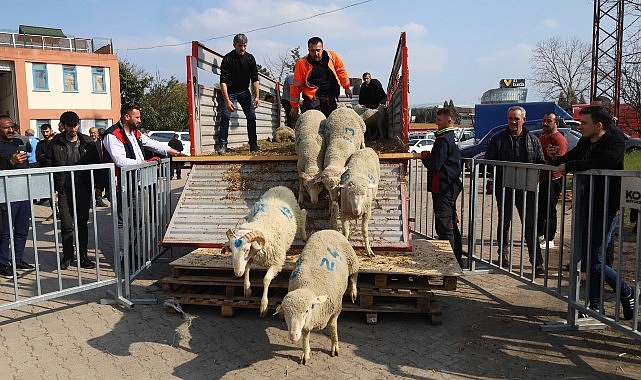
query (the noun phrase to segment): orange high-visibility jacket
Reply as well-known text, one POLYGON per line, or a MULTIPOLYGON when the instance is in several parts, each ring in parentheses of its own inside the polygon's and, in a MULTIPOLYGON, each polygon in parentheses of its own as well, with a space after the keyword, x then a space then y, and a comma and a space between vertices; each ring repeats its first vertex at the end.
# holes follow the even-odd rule
MULTIPOLYGON (((297 61, 294 70, 294 80, 290 88, 290 103, 293 108, 298 108, 300 103, 298 101, 301 91, 306 98, 314 99, 317 90, 317 86, 310 84, 307 80, 312 70, 312 66, 307 60, 308 55, 297 61)), ((348 74, 340 57, 333 50, 326 50, 329 56, 328 66, 334 74, 337 79, 340 86, 346 89, 350 87, 350 82, 348 74)))

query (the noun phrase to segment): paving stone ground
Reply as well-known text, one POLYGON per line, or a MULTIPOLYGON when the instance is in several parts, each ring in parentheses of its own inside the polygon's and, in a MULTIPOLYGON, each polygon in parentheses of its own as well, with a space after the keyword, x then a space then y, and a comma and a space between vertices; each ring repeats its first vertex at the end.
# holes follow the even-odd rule
POLYGON ((366 325, 363 313, 343 313, 339 319, 340 357, 329 357, 330 342, 326 332, 313 332, 311 340, 312 354, 311 363, 305 367, 297 362, 302 348, 287 339, 285 323, 273 315, 260 319, 257 310, 239 310, 233 318, 224 318, 217 307, 185 307, 187 318, 178 313, 169 313, 162 304, 164 299, 159 280, 170 273, 169 261, 187 252, 183 249, 173 249, 133 283, 133 294, 141 298, 156 297, 160 303, 153 305, 137 305, 131 309, 98 303, 107 296, 105 288, 0 313, 0 378, 15 379, 89 379, 284 379, 619 379, 641 379, 641 346, 639 341, 610 329, 589 331, 543 332, 540 324, 561 320, 565 317, 565 305, 555 298, 504 274, 468 274, 459 279, 457 291, 436 291, 437 299, 443 310, 443 325, 431 326, 423 314, 380 314, 376 325, 366 325))

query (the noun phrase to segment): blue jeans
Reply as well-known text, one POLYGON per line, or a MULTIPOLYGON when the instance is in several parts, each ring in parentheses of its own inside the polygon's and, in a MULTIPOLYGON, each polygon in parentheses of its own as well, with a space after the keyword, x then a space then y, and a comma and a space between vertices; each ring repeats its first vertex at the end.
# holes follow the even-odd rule
MULTIPOLYGON (((595 220, 592 224, 591 248, 590 277, 589 302, 589 307, 595 309, 600 308, 601 270, 604 258, 604 247, 607 247, 611 240, 613 231, 617 224, 618 217, 615 215, 606 224, 607 232, 605 238, 605 245, 602 239, 603 230, 600 221, 595 220)), ((616 290, 617 282, 617 272, 609 266, 605 264, 604 277, 604 281, 614 290, 616 290)), ((624 296, 631 294, 631 289, 625 281, 620 280, 621 291, 621 295, 624 296)), ((583 268, 587 263, 586 250, 584 250, 581 259, 583 268)))
MULTIPOLYGON (((24 251, 29 231, 29 224, 31 213, 30 200, 10 202, 11 207, 13 234, 13 240, 15 252, 15 261, 19 262, 23 260, 24 251)), ((0 242, 0 264, 6 266, 11 264, 10 237, 10 230, 7 207, 6 203, 1 205, 2 213, 1 217, 2 221, 2 232, 0 242)))
MULTIPOLYGON (((250 90, 246 89, 245 91, 237 93, 229 93, 229 98, 232 103, 238 103, 242 109, 247 121, 247 131, 249 143, 250 146, 257 144, 256 123, 256 116, 251 94, 250 90)), ((217 141, 219 146, 227 144, 229 127, 231 115, 231 111, 223 103, 219 132, 218 131, 217 141)))

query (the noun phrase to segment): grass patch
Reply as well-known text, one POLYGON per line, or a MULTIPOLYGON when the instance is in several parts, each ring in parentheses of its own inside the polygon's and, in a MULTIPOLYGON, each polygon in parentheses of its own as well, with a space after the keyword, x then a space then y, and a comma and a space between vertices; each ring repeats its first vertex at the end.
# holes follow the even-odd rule
POLYGON ((632 152, 625 155, 624 162, 624 169, 627 170, 641 170, 641 150, 637 150, 632 152))

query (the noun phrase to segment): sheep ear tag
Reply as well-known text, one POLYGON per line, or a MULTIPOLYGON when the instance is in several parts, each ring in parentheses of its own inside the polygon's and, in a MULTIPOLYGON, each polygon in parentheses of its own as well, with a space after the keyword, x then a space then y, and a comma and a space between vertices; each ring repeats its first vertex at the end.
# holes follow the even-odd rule
POLYGON ((238 247, 242 246, 243 242, 242 238, 236 238, 234 241, 234 245, 236 248, 240 248, 238 247))
POLYGON ((327 301, 328 297, 328 295, 321 295, 323 296, 318 296, 313 299, 313 303, 314 305, 319 304, 321 304, 327 301))

